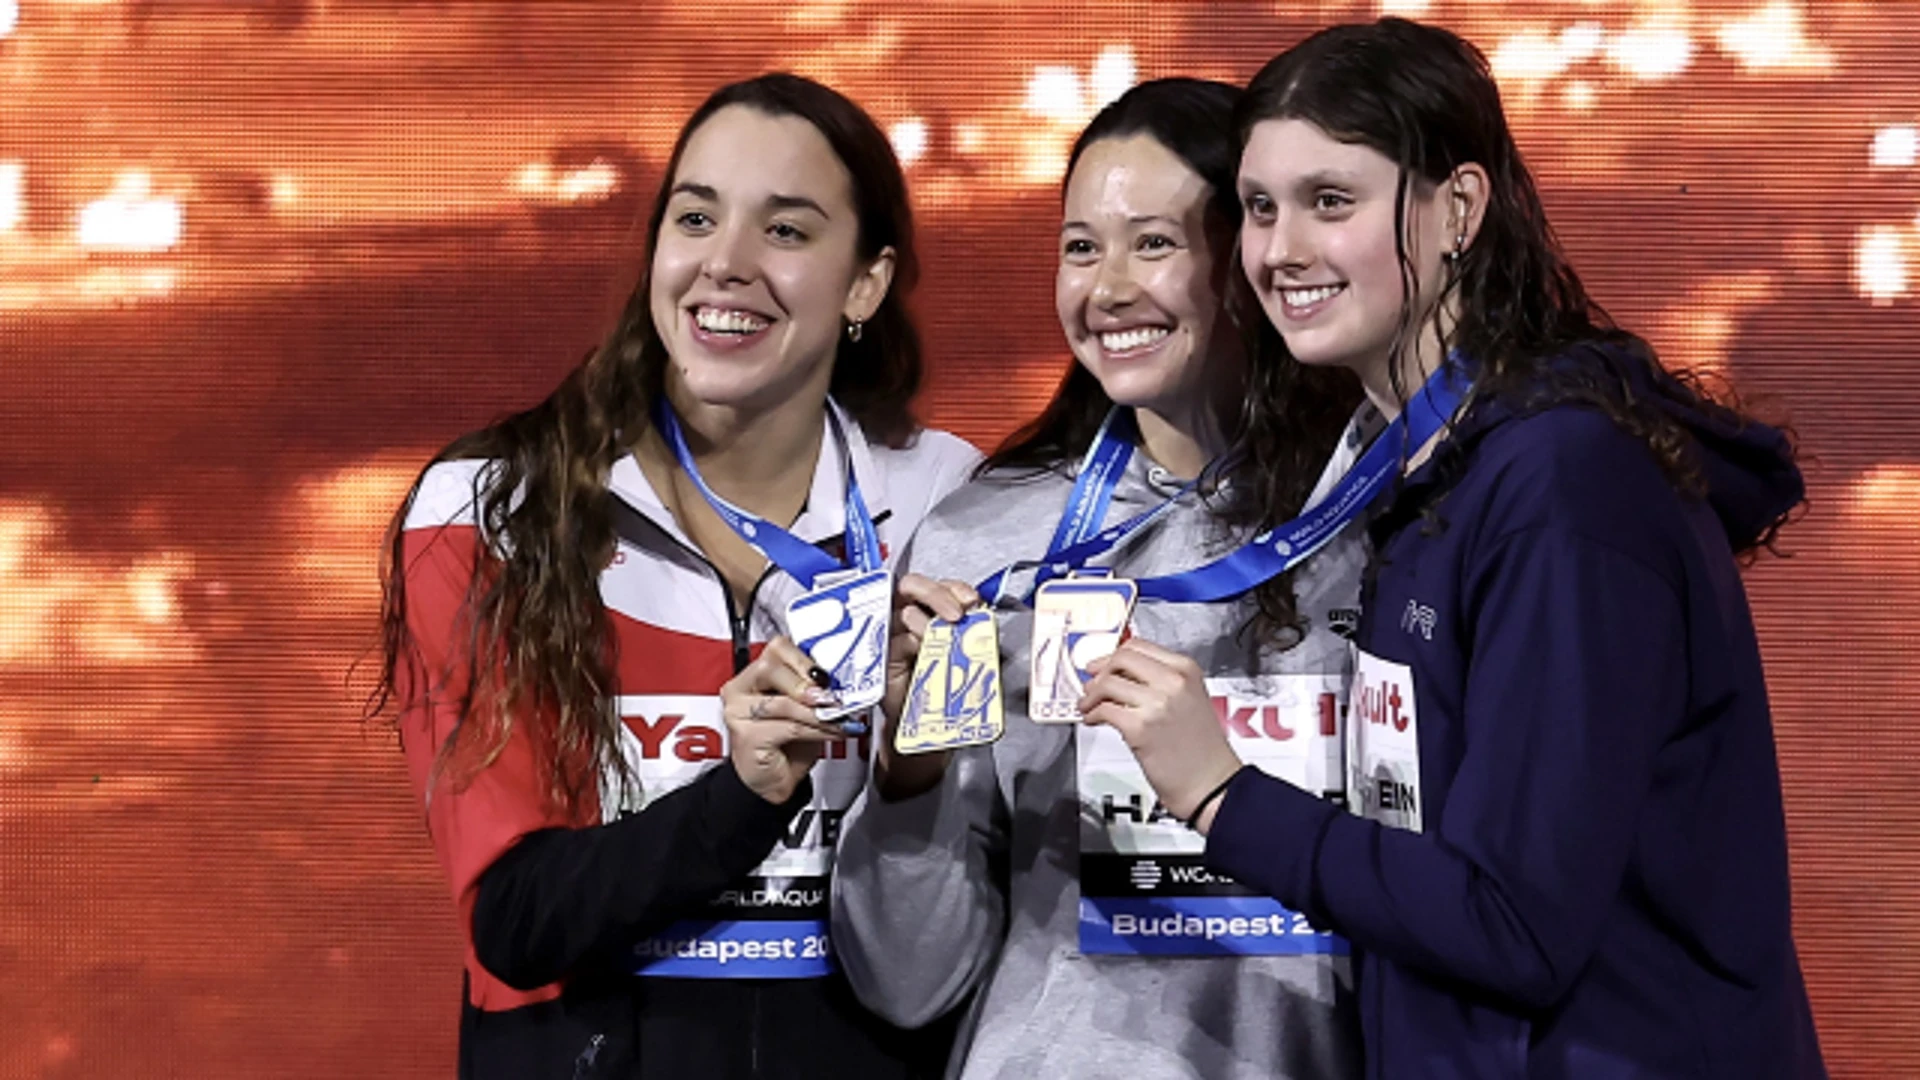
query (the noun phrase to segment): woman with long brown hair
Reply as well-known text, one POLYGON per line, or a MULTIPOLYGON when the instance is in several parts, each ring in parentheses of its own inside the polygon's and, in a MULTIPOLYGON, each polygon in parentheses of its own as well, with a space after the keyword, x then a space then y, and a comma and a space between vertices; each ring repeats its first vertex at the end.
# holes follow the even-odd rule
POLYGON ((1394 18, 1323 30, 1274 59, 1251 81, 1239 113, 1242 264, 1268 316, 1301 364, 1355 373, 1380 414, 1414 420, 1379 443, 1398 478, 1369 521, 1372 546, 1347 728, 1348 812, 1241 764, 1192 680, 1125 645, 1088 688, 1089 721, 1119 729, 1165 804, 1206 834, 1206 867, 1264 893, 1352 942, 1368 1077, 1584 1078, 1671 1077, 1801 1080, 1826 1075, 1792 935, 1786 831, 1766 683, 1737 559, 1767 546, 1804 491, 1789 438, 1717 399, 1699 379, 1665 369, 1644 341, 1611 325, 1557 245, 1483 54, 1449 31, 1394 18))
POLYGON ((854 670, 863 646, 826 639, 793 690, 814 708, 797 720, 770 717, 754 705, 723 715, 714 693, 800 612, 857 607, 848 579, 887 595, 885 566, 935 500, 962 480, 978 455, 957 438, 919 429, 908 407, 922 371, 918 339, 903 302, 918 272, 904 178, 884 134, 861 109, 830 89, 790 75, 769 75, 719 89, 681 130, 647 226, 646 270, 611 336, 542 404, 454 442, 427 468, 396 519, 387 569, 385 680, 430 834, 449 876, 468 940, 461 1077, 909 1076, 914 1044, 858 1006, 836 969, 825 929, 827 886, 838 822, 867 772, 854 670))
MULTIPOLYGON (((964 1077, 1339 1079, 1358 1073, 1345 946, 1265 898, 1204 875, 1197 837, 1161 809, 1120 741, 1075 724, 1055 682, 1071 682, 1081 648, 1045 631, 1053 589, 1139 588, 1133 638, 1188 665, 1264 767, 1317 791, 1338 790, 1338 735, 1324 726, 1351 664, 1341 630, 1357 597, 1363 552, 1349 535, 1283 574, 1277 564, 1199 597, 1179 590, 1189 571, 1299 512, 1325 471, 1357 393, 1349 376, 1300 369, 1256 310, 1235 311, 1234 87, 1197 79, 1161 79, 1137 86, 1098 113, 1074 144, 1063 183, 1055 298, 1061 329, 1074 358, 1052 402, 928 519, 905 560, 900 650, 910 661, 929 620, 991 619, 999 652, 976 669, 998 680, 1006 730, 998 742, 908 753, 891 738, 879 749, 873 783, 847 823, 833 921, 849 976, 865 1002, 901 1025, 925 1024, 973 996, 955 1072, 964 1077), (1142 913, 1174 914, 1173 933, 1142 913), (1065 576, 1096 567, 1110 576, 1065 576)), ((888 702, 890 734, 925 730, 918 695, 888 702)))

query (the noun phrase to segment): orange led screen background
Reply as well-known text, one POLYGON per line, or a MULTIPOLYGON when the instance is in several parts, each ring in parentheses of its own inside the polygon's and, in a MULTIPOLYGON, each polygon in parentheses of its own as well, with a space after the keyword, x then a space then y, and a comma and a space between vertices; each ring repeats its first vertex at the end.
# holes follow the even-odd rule
MULTIPOLYGON (((1064 363, 1051 295, 1057 185, 1069 138, 1099 104, 1136 80, 1179 72, 1239 81, 1316 26, 1379 14, 1380 2, 712 3, 677 0, 0 0, 0 905, 0 1077, 425 1077, 451 1074, 460 977, 455 916, 390 737, 362 725, 350 664, 372 644, 378 536, 423 458, 455 434, 538 399, 592 342, 636 269, 631 227, 683 116, 718 83, 776 67, 820 77, 866 105, 892 134, 914 188, 928 273, 917 303, 933 361, 923 414, 984 446, 1038 406, 1064 363)), ((1766 411, 1791 415, 1809 459, 1811 510, 1748 578, 1766 645, 1792 833, 1798 937, 1829 1059, 1838 1077, 1920 1076, 1920 1033, 1908 1018, 1920 988, 1920 664, 1920 144, 1920 12, 1901 2, 1770 0, 1389 1, 1383 7, 1444 22, 1487 49, 1562 236, 1600 299, 1675 362, 1721 370, 1766 411)))

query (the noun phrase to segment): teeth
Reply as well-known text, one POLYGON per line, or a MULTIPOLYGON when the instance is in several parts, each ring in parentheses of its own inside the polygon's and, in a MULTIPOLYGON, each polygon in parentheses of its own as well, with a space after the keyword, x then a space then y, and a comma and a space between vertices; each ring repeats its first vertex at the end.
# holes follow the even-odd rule
POLYGON ((1303 307, 1328 299, 1340 292, 1345 287, 1338 285, 1301 289, 1281 289, 1284 301, 1290 306, 1303 307))
POLYGON ((697 326, 709 332, 737 334, 745 334, 757 332, 769 325, 768 320, 748 312, 703 306, 695 309, 694 318, 697 326))
POLYGON ((1145 327, 1119 332, 1108 332, 1099 334, 1099 341, 1103 349, 1110 352, 1125 352, 1141 348, 1159 341, 1171 333, 1170 329, 1165 327, 1145 327))

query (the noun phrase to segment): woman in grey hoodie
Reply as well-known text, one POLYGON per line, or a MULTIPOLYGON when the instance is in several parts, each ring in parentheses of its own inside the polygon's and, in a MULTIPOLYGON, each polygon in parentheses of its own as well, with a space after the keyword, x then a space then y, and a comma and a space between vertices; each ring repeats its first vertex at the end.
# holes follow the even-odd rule
MULTIPOLYGON (((1358 1057, 1345 944, 1282 908, 1203 870, 1200 838, 1166 813, 1111 730, 1034 722, 1027 707, 1032 572, 1012 574, 994 604, 1007 730, 995 744, 903 757, 890 746, 900 695, 895 693, 870 788, 844 821, 833 893, 835 949, 861 1000, 894 1023, 914 1027, 967 1007, 950 1074, 970 1078, 1343 1078, 1357 1075, 1358 1057)), ((1360 427, 1340 433, 1359 395, 1348 381, 1294 366, 1263 319, 1233 317, 1236 156, 1231 114, 1238 90, 1197 80, 1164 80, 1139 86, 1101 112, 1074 145, 1064 189, 1057 308, 1076 362, 1048 407, 925 521, 902 560, 904 609, 895 652, 907 664, 930 615, 951 619, 980 599, 971 586, 1011 563, 1041 558, 1097 441, 1125 451, 1104 509, 1097 500, 1077 507, 1112 526, 1171 500, 1165 512, 1089 563, 1130 579, 1178 573, 1219 556, 1296 513, 1351 462, 1360 427)), ((1223 602, 1141 602, 1132 615, 1132 634, 1196 663, 1241 756, 1318 793, 1340 789, 1336 701, 1343 697, 1350 664, 1343 632, 1355 614, 1363 553, 1350 531, 1294 570, 1223 602)))

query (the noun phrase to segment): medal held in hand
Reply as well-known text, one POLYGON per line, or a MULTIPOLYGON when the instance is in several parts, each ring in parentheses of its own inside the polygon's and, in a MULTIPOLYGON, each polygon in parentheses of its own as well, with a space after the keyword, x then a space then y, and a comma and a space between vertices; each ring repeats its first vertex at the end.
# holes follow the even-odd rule
POLYGON ((854 717, 879 703, 884 696, 888 627, 891 610, 892 582, 888 571, 878 570, 825 577, 822 585, 791 601, 787 611, 787 626, 796 644, 832 678, 830 688, 838 701, 815 708, 818 720, 838 720, 849 735, 866 731, 865 717, 854 717))
POLYGON ((906 755, 994 743, 1005 732, 997 632, 991 611, 981 607, 965 614, 957 624, 937 619, 929 625, 920 645, 907 700, 894 739, 895 750, 906 755))
POLYGON ((1082 719, 1077 706, 1089 677, 1087 666, 1112 654, 1124 640, 1139 590, 1133 581, 1117 578, 1078 575, 1044 583, 1034 596, 1029 714, 1036 723, 1074 723, 1082 719))

